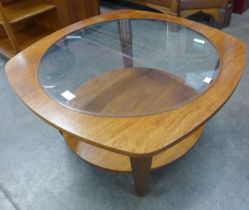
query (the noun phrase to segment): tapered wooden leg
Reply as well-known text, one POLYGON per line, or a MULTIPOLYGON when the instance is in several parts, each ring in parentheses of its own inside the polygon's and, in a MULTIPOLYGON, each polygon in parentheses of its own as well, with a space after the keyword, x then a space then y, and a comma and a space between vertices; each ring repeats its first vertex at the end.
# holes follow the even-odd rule
POLYGON ((152 161, 152 157, 139 157, 133 158, 135 157, 130 157, 130 161, 133 175, 135 188, 137 195, 142 196, 147 192, 147 189, 150 177, 150 172, 152 161))
POLYGON ((131 20, 121 20, 119 21, 118 22, 118 27, 120 39, 121 46, 121 50, 123 55, 123 59, 124 67, 126 68, 133 67, 133 54, 132 37, 132 31, 131 20))

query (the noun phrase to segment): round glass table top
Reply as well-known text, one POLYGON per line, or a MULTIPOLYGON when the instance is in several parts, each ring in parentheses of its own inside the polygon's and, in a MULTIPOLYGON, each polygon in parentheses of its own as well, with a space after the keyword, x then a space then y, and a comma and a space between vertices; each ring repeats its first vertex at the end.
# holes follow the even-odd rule
POLYGON ((191 101, 203 93, 214 81, 218 74, 219 64, 219 56, 213 45, 202 35, 188 28, 165 21, 149 19, 122 19, 99 23, 82 29, 69 34, 51 46, 42 59, 39 68, 39 76, 40 82, 47 94, 60 104, 83 113, 108 117, 126 117, 150 115, 165 112, 179 107, 191 101))

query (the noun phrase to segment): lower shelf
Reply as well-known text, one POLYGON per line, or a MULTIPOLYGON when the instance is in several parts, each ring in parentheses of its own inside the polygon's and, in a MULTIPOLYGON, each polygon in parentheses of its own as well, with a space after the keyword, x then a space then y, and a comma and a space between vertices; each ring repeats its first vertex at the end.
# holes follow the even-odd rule
MULTIPOLYGON (((17 39, 17 41, 20 46, 21 50, 23 50, 37 41, 53 32, 52 30, 40 25, 36 25, 38 24, 30 26, 27 28, 23 29, 23 30, 18 32, 15 34, 17 39)), ((10 43, 8 38, 2 38, 4 39, 0 39, 0 53, 8 57, 9 58, 13 57, 15 54, 10 43)))
MULTIPOLYGON (((98 167, 113 171, 122 172, 131 172, 131 169, 129 157, 124 155, 108 151, 104 149, 93 146, 82 141, 65 133, 63 133, 66 142, 73 152, 86 161, 98 167)), ((204 127, 200 127, 200 128, 187 137, 183 140, 174 146, 154 156, 152 162, 152 170, 157 169, 170 163, 184 155, 188 151, 192 148, 194 144, 198 141, 203 131, 204 127)))

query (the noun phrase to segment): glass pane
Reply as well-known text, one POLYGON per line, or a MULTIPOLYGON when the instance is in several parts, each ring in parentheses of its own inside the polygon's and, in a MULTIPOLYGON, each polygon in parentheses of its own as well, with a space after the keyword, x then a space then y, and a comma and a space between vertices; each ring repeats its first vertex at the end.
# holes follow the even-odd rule
POLYGON ((217 77, 219 65, 219 57, 213 45, 203 36, 185 27, 164 21, 144 19, 127 19, 100 23, 80 30, 68 35, 53 45, 44 56, 40 64, 39 75, 41 83, 48 95, 61 104, 78 111, 100 116, 121 117, 136 116, 160 113, 174 109, 192 100, 208 88, 217 77))

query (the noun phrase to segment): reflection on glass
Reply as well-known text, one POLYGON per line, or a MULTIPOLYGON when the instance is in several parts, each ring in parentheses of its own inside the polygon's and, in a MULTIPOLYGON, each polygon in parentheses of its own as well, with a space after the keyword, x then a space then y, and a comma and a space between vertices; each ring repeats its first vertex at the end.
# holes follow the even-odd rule
POLYGON ((102 116, 119 117, 137 116, 160 113, 176 108, 194 99, 209 87, 217 76, 219 65, 219 57, 214 47, 205 37, 185 27, 163 21, 142 19, 126 19, 100 23, 75 32, 66 36, 51 47, 41 61, 39 71, 39 78, 46 92, 56 101, 66 106, 81 112, 102 116))

